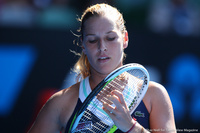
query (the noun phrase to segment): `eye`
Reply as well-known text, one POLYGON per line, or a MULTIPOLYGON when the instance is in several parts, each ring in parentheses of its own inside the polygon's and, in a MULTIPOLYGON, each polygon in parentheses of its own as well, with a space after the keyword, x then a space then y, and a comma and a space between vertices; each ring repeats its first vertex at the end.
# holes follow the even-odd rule
POLYGON ((96 43, 97 41, 97 39, 91 39, 93 40, 88 40, 89 43, 96 43))
POLYGON ((86 43, 91 44, 93 44, 97 42, 98 40, 98 38, 97 37, 89 36, 87 37, 86 38, 86 43))
POLYGON ((115 40, 116 37, 107 37, 108 42, 109 41, 111 41, 115 40))

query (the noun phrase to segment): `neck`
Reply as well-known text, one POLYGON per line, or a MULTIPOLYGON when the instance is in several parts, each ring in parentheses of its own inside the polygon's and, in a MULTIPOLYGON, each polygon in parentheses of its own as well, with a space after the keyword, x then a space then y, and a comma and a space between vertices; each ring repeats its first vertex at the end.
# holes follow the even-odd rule
POLYGON ((102 76, 104 75, 91 75, 89 78, 89 82, 92 90, 104 79, 107 75, 102 76))
MULTIPOLYGON (((90 85, 92 90, 105 78, 107 77, 109 73, 100 73, 91 68, 91 70, 90 68, 91 74, 89 78, 90 85)), ((122 64, 122 63, 120 63, 115 69, 123 65, 122 64)))

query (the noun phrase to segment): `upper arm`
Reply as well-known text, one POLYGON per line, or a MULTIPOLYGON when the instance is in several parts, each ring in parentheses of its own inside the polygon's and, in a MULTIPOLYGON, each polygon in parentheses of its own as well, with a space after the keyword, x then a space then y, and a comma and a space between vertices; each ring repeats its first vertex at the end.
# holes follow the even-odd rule
POLYGON ((79 83, 76 84, 66 89, 64 89, 54 94, 47 102, 43 107, 37 117, 32 127, 29 132, 30 133, 60 133, 60 131, 64 130, 66 125, 75 107, 79 94, 79 83))
POLYGON ((175 122, 174 119, 173 108, 171 102, 171 101, 167 92, 165 88, 159 84, 155 83, 152 84, 154 85, 150 85, 151 93, 151 104, 150 121, 150 127, 153 133, 154 130, 156 133, 160 132, 159 131, 163 133, 166 132, 176 132, 175 122))
POLYGON ((58 107, 59 105, 55 96, 54 96, 50 98, 40 111, 32 127, 29 132, 30 133, 59 133, 61 127, 59 123, 59 107, 58 107))

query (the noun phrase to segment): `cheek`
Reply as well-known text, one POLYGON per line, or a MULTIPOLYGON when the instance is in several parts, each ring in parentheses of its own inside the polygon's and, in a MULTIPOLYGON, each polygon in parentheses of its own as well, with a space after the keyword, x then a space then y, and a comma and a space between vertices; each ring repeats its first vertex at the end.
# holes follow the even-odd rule
POLYGON ((92 63, 92 59, 93 59, 95 54, 93 50, 84 49, 84 51, 83 51, 87 57, 90 63, 91 61, 92 63))
POLYGON ((124 49, 123 41, 121 41, 119 45, 120 46, 115 48, 118 48, 115 50, 119 52, 114 52, 116 53, 116 57, 117 55, 120 59, 123 55, 124 49))
POLYGON ((83 52, 88 56, 92 56, 95 52, 95 50, 87 47, 88 48, 83 49, 83 52))
POLYGON ((82 52, 86 55, 88 55, 92 52, 91 51, 88 47, 84 45, 82 48, 82 52))
POLYGON ((118 43, 118 48, 117 46, 118 51, 123 51, 124 47, 124 44, 122 40, 119 40, 118 43))

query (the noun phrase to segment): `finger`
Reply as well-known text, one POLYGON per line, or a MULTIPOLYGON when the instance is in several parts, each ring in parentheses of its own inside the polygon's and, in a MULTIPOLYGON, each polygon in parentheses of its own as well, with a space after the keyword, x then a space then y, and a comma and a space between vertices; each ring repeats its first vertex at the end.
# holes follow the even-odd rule
POLYGON ((121 103, 119 98, 115 95, 110 96, 109 94, 108 99, 109 100, 113 103, 112 106, 111 104, 110 107, 111 105, 112 107, 114 103, 114 107, 115 105, 118 111, 119 110, 123 110, 124 107, 121 103))
POLYGON ((106 103, 103 103, 103 109, 109 116, 113 117, 116 112, 115 113, 115 108, 106 103))
POLYGON ((126 103, 123 95, 120 91, 116 90, 115 90, 111 92, 113 95, 117 96, 121 104, 126 107, 126 103))

